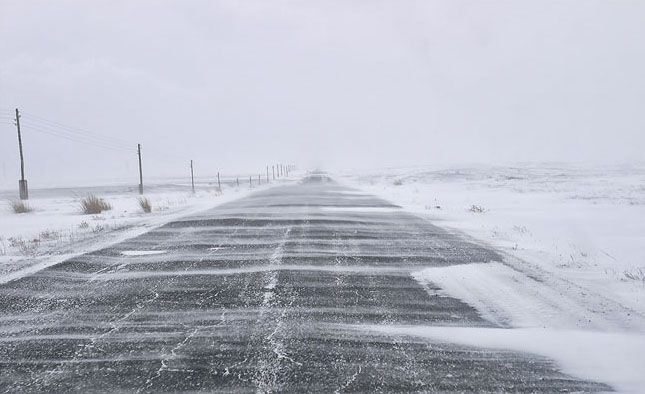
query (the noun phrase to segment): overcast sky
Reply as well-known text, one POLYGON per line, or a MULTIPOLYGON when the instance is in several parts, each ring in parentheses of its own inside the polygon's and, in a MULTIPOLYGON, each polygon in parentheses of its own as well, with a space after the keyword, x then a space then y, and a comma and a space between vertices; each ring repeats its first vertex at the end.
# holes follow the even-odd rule
POLYGON ((645 1, 468 1, 390 0, 126 1, 0 1, 0 186, 14 186, 19 176, 16 133, 8 112, 17 107, 22 110, 27 176, 30 182, 83 179, 95 172, 100 179, 136 177, 136 143, 143 144, 145 174, 182 174, 193 158, 199 173, 256 171, 276 161, 295 162, 304 167, 342 168, 556 160, 605 161, 643 160, 645 148, 645 1), (103 134, 115 151, 41 133, 62 131, 46 120, 103 134))

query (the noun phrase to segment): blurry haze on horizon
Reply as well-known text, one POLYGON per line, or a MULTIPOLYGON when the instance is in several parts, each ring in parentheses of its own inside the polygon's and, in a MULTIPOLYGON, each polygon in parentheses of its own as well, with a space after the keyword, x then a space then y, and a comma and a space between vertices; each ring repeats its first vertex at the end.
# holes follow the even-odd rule
POLYGON ((27 178, 33 188, 41 180, 103 179, 131 177, 137 181, 136 143, 143 144, 145 175, 184 174, 194 158, 198 176, 221 171, 260 171, 265 165, 280 161, 329 169, 531 161, 642 161, 645 142, 645 1, 428 1, 424 0, 214 1, 0 1, 0 187, 16 187, 19 174, 17 139, 10 112, 17 107, 25 113, 23 127, 27 178), (27 118, 30 114, 66 125, 96 131, 133 148, 113 151, 81 144, 30 130, 27 118))

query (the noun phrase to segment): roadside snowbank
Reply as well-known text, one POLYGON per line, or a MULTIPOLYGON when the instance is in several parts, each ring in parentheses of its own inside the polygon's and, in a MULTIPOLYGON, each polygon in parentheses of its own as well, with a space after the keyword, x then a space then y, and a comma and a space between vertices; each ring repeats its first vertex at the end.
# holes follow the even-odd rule
POLYGON ((526 328, 577 329, 612 331, 626 331, 644 332, 645 322, 631 311, 625 309, 619 305, 614 305, 602 296, 599 300, 594 294, 589 293, 582 297, 568 295, 573 284, 569 284, 569 288, 563 291, 563 287, 550 278, 536 277, 499 262, 491 262, 430 268, 414 273, 413 277, 422 284, 433 284, 442 289, 438 294, 461 299, 476 309, 482 317, 502 327, 526 328))
POLYGON ((534 329, 505 329, 466 327, 389 326, 367 326, 368 330, 392 335, 415 336, 430 340, 491 349, 506 349, 514 351, 531 353, 556 360, 565 373, 593 381, 601 381, 609 384, 621 393, 630 394, 642 393, 645 386, 645 375, 642 370, 645 363, 645 336, 637 335, 566 330, 534 329))

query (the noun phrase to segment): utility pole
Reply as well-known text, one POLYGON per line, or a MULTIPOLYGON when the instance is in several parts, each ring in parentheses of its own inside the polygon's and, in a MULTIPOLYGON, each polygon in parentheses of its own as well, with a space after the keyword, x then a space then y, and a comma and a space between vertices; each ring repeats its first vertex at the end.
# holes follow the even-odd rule
POLYGON ((19 182, 19 194, 21 200, 28 200, 28 185, 25 179, 24 170, 24 160, 22 142, 20 124, 20 115, 19 110, 17 107, 15 110, 16 119, 15 117, 18 136, 19 147, 21 166, 21 178, 19 182))
POLYGON ((220 179, 220 175, 219 170, 217 174, 218 187, 220 194, 221 192, 221 186, 220 179))
POLYGON ((143 196, 144 190, 143 184, 142 167, 141 148, 141 144, 138 144, 138 151, 139 171, 140 179, 139 190, 139 194, 143 196))
POLYGON ((194 174, 193 164, 193 160, 192 159, 190 163, 191 173, 191 179, 192 189, 192 193, 195 194, 194 174))

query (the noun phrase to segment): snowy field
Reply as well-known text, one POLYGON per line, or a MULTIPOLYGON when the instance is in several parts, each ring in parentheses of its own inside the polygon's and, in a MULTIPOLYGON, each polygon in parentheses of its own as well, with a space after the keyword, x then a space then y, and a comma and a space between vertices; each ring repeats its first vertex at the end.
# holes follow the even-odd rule
POLYGON ((223 183, 221 193, 216 183, 208 182, 196 183, 196 193, 192 194, 189 184, 166 182, 146 184, 145 195, 151 202, 153 212, 145 213, 139 204, 138 186, 117 184, 113 185, 39 189, 31 189, 28 204, 32 211, 24 214, 14 214, 9 203, 15 201, 17 192, 13 190, 0 191, 0 284, 36 271, 78 255, 129 239, 182 216, 193 214, 241 197, 266 186, 249 188, 247 184, 238 186, 223 183), (80 204, 81 198, 93 193, 112 205, 112 209, 97 215, 82 214, 80 204))
POLYGON ((645 363, 645 208, 645 166, 641 164, 617 166, 580 166, 559 164, 535 165, 507 167, 475 167, 440 170, 420 167, 388 169, 368 172, 346 172, 338 175, 344 183, 378 195, 455 233, 481 244, 491 246, 502 253, 505 261, 425 269, 413 275, 422 284, 436 284, 447 295, 461 299, 477 309, 484 318, 508 329, 465 328, 458 330, 435 327, 373 327, 378 331, 425 337, 430 339, 462 344, 530 352, 553 358, 567 371, 577 376, 604 380, 622 392, 637 393, 645 388, 642 367, 645 363))

